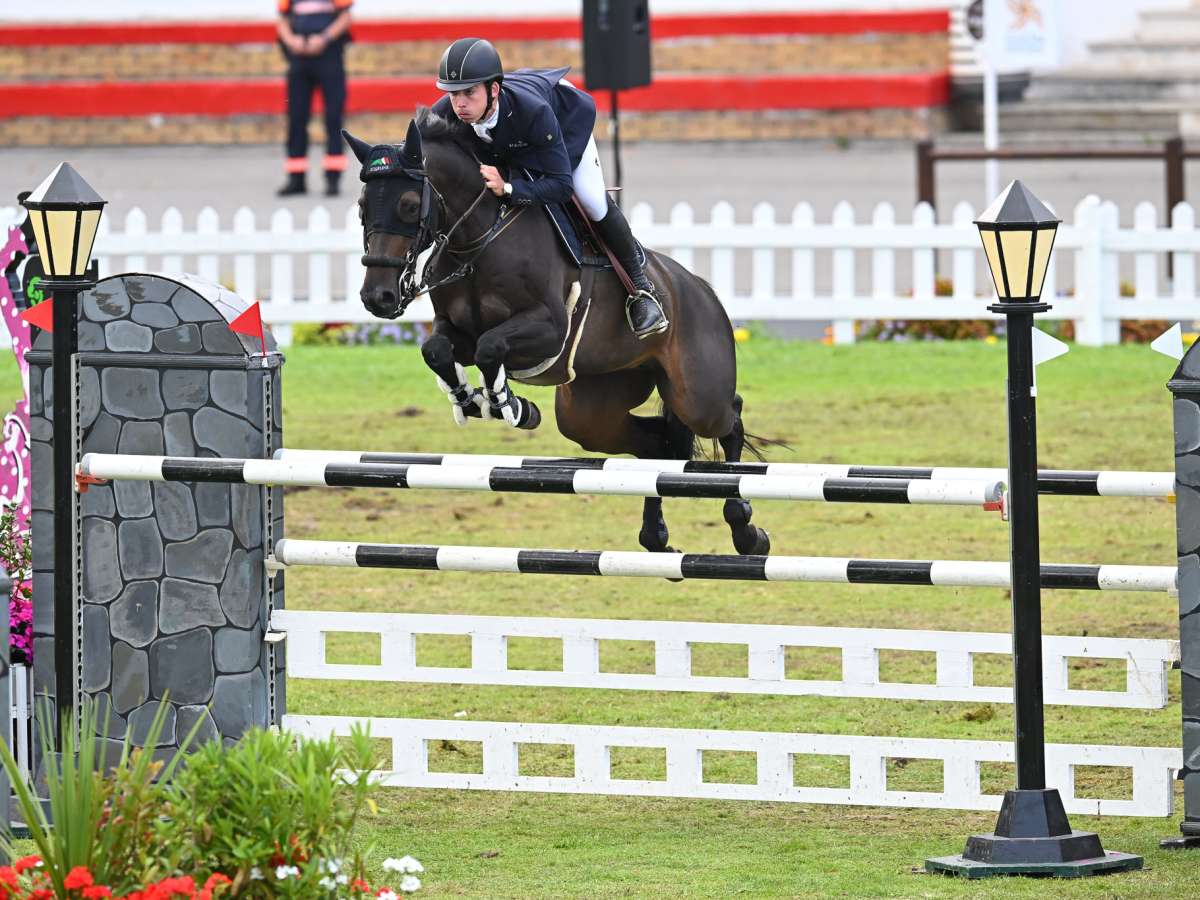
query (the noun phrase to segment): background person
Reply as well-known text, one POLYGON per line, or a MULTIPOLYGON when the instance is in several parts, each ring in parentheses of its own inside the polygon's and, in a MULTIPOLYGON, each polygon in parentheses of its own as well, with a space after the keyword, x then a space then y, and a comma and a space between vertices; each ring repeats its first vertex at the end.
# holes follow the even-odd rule
POLYGON ((308 127, 311 116, 313 94, 319 86, 323 98, 326 139, 326 153, 323 163, 326 196, 336 196, 339 192, 340 177, 346 166, 341 135, 346 97, 344 49, 349 40, 351 0, 278 0, 280 18, 277 27, 279 41, 288 62, 287 83, 288 121, 285 168, 288 180, 277 193, 278 197, 307 194, 306 176, 308 145, 308 127))

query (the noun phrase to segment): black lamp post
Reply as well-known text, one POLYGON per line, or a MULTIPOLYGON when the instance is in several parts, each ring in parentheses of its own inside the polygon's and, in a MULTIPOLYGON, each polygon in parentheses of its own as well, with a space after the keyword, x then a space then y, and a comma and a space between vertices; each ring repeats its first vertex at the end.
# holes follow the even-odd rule
POLYGON ((926 869, 975 877, 996 874, 1078 875, 1141 868, 1142 857, 1104 851, 1098 834, 1072 831, 1059 791, 1046 786, 1043 715, 1043 683, 1037 471, 1038 467, 1033 345, 1033 316, 1051 308, 1041 301, 1042 288, 1060 220, 1019 181, 1013 181, 976 221, 999 300, 987 309, 1007 316, 1009 496, 1013 634, 1016 790, 1006 791, 994 834, 968 836, 963 855, 926 860, 926 869))
POLYGON ((74 393, 73 365, 77 347, 77 310, 78 294, 95 286, 88 273, 93 245, 105 202, 68 163, 61 163, 22 203, 27 209, 44 268, 44 282, 52 297, 53 350, 54 620, 56 732, 61 747, 62 718, 76 709, 79 659, 75 580, 75 514, 74 469, 77 454, 73 443, 74 393))

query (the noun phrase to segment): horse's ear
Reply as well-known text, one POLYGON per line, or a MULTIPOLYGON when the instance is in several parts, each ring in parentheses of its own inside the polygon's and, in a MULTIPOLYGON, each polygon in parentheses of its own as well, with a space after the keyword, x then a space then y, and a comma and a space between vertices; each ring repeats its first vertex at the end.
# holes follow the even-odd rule
POLYGON ((415 120, 411 120, 408 129, 404 143, 404 151, 409 160, 419 166, 422 161, 422 144, 420 131, 415 120))
POLYGON ((347 130, 342 129, 341 133, 344 138, 359 162, 365 164, 373 146, 351 135, 347 130))

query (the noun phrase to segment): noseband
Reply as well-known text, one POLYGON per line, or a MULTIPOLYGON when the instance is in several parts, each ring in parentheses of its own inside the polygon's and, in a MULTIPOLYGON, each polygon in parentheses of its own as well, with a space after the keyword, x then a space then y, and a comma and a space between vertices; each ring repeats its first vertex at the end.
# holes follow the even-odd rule
MULTIPOLYGON (((464 279, 474 272, 474 264, 491 243, 520 215, 524 207, 513 208, 502 202, 493 225, 479 237, 459 247, 451 246, 450 240, 489 192, 489 188, 484 187, 462 215, 444 232, 437 231, 438 223, 449 218, 450 214, 444 197, 435 187, 424 169, 402 168, 383 177, 400 177, 421 182, 421 199, 419 219, 415 226, 397 222, 373 223, 384 227, 364 227, 364 254, 360 261, 365 268, 399 268, 398 285, 400 302, 395 316, 401 315, 416 297, 429 291, 464 279), (367 252, 371 236, 377 232, 413 237, 405 256, 373 255, 367 252), (444 251, 465 259, 449 274, 433 282, 426 280, 444 251), (415 274, 417 258, 429 245, 434 248, 418 281, 415 274)), ((364 209, 364 224, 367 217, 364 209)))

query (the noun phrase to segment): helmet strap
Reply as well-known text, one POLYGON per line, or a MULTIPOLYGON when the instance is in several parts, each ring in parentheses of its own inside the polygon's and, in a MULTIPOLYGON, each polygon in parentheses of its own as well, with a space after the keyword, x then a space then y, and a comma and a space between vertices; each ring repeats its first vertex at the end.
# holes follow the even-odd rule
POLYGON ((485 89, 487 96, 487 104, 481 117, 481 121, 486 121, 490 116, 492 112, 493 103, 498 101, 498 91, 493 98, 492 85, 500 83, 496 80, 490 80, 484 83, 485 89))

